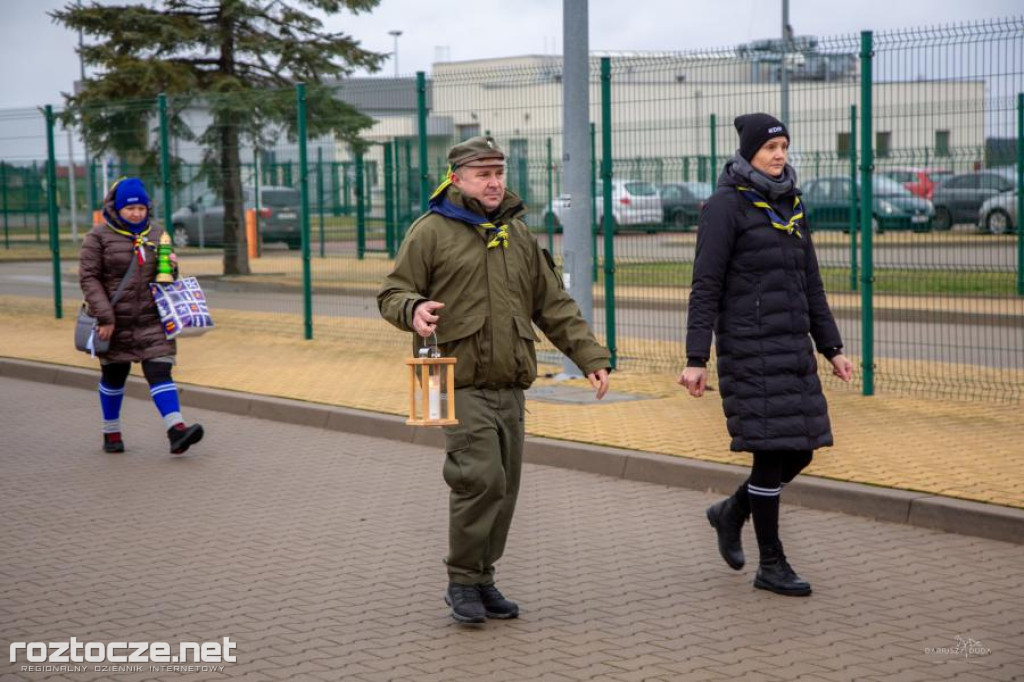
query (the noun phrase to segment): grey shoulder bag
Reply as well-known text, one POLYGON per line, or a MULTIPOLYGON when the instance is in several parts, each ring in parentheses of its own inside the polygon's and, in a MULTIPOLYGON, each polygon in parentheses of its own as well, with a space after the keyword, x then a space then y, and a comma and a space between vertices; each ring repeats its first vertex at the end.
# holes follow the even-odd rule
MULTIPOLYGON (((88 353, 92 356, 103 355, 109 351, 110 339, 100 339, 96 333, 97 319, 89 313, 87 304, 83 302, 78 313, 74 335, 75 349, 88 353)), ((132 275, 136 262, 135 254, 132 255, 129 267, 110 300, 111 308, 119 301, 132 275)))

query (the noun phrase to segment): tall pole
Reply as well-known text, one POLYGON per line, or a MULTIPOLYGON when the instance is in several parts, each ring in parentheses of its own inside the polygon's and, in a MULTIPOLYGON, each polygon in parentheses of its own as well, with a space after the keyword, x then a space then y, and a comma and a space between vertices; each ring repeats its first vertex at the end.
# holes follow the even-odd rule
POLYGON ((53 277, 55 319, 62 319, 62 290, 60 266, 60 245, 58 217, 55 150, 54 133, 55 120, 51 105, 46 105, 45 110, 48 159, 47 168, 47 209, 53 277))
MULTIPOLYGON (((593 188, 590 176, 591 167, 589 131, 589 86, 590 80, 589 61, 588 0, 563 0, 563 164, 563 187, 570 200, 563 217, 563 270, 566 289, 577 302, 586 321, 593 324, 593 292, 592 265, 594 257, 591 232, 590 215, 593 188)), ((566 357, 563 363, 563 373, 568 376, 579 376, 583 373, 566 357)))
POLYGON ((420 71, 416 73, 417 81, 418 135, 420 184, 420 205, 421 213, 427 213, 430 192, 429 179, 427 133, 427 118, 426 87, 425 72, 420 71))
POLYGON ((309 198, 307 144, 307 103, 305 83, 296 83, 297 119, 297 131, 299 150, 299 178, 301 209, 301 249, 303 294, 304 339, 309 340, 313 338, 310 244, 309 198))
POLYGON ((788 55, 790 47, 789 0, 782 0, 782 32, 781 49, 780 72, 780 116, 783 123, 788 127, 790 126, 789 115, 789 90, 788 55))
POLYGON ((862 361, 862 393, 866 396, 874 395, 873 296, 873 260, 872 245, 873 195, 873 169, 872 82, 873 32, 864 30, 861 34, 861 146, 861 189, 860 220, 862 255, 861 273, 862 361))
POLYGON ((392 30, 388 32, 393 38, 393 42, 394 46, 393 51, 394 77, 397 78, 399 74, 398 55, 398 39, 402 34, 402 30, 392 30))
POLYGON ((1017 184, 1017 275, 1017 294, 1024 297, 1024 93, 1018 93, 1017 100, 1017 157, 1016 162, 1017 184))

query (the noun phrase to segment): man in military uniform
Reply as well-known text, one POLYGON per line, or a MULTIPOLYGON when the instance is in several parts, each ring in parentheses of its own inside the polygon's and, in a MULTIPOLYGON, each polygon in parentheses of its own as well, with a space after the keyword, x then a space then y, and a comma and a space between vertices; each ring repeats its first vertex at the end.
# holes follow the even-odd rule
POLYGON ((537 375, 534 324, 587 375, 600 400, 608 390, 609 352, 596 341, 577 305, 562 286, 549 253, 541 249, 523 221, 525 209, 520 198, 506 188, 505 156, 491 137, 474 137, 453 147, 448 154, 450 173, 430 198, 429 211, 414 222, 378 295, 380 313, 390 324, 425 338, 435 336, 443 356, 456 357, 454 394, 460 424, 445 428, 447 454, 442 475, 450 490, 449 553, 446 559, 449 582, 445 597, 457 622, 481 623, 490 618, 516 618, 520 609, 494 585, 494 565, 503 553, 519 489, 524 435, 524 395, 537 375))

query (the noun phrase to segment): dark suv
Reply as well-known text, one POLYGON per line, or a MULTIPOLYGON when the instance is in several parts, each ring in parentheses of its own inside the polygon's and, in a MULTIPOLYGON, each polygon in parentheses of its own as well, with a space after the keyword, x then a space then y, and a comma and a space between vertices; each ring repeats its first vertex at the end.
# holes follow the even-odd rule
POLYGON ((935 188, 932 201, 935 207, 934 228, 940 230, 947 230, 957 223, 976 223, 981 205, 987 200, 1016 188, 1014 168, 997 168, 983 171, 952 176, 935 188))
MULTIPOLYGON (((180 248, 187 246, 222 246, 224 238, 224 207, 221 199, 211 192, 206 192, 187 206, 179 209, 172 214, 175 245, 180 248)), ((301 237, 299 216, 300 208, 300 194, 297 189, 280 186, 260 186, 259 230, 262 242, 284 242, 292 249, 299 249, 301 237)), ((255 208, 253 188, 243 188, 244 209, 255 208)))

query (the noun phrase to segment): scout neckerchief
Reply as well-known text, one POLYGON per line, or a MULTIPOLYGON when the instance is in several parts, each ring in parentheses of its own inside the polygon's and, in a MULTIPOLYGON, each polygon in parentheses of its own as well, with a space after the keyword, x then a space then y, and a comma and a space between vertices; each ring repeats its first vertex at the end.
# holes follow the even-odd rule
POLYGON ((153 226, 149 223, 146 228, 137 233, 115 227, 109 216, 105 216, 107 227, 118 234, 132 239, 135 252, 140 266, 144 264, 146 259, 145 252, 145 246, 149 246, 155 248, 154 242, 145 239, 153 226))
POLYGON ((737 190, 755 206, 763 209, 767 214, 772 227, 786 232, 801 237, 800 231, 796 229, 798 221, 804 217, 799 196, 795 194, 793 203, 794 212, 789 221, 784 221, 767 201, 755 189, 745 186, 737 186, 737 190))
POLYGON ((453 171, 450 165, 444 180, 435 190, 429 198, 429 210, 440 215, 485 228, 487 232, 487 249, 499 247, 507 248, 509 241, 508 225, 502 224, 496 225, 484 217, 463 207, 457 206, 447 199, 446 192, 452 182, 453 171))

